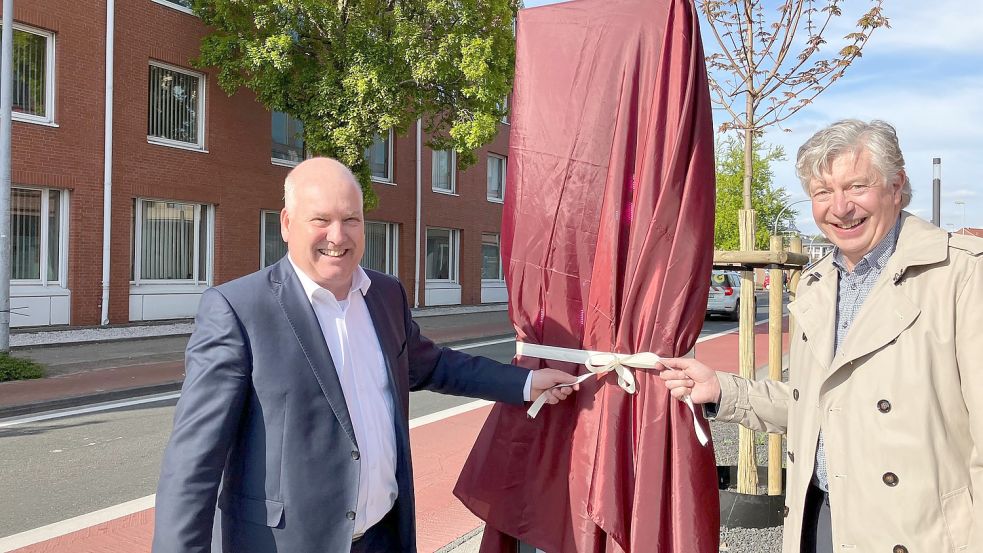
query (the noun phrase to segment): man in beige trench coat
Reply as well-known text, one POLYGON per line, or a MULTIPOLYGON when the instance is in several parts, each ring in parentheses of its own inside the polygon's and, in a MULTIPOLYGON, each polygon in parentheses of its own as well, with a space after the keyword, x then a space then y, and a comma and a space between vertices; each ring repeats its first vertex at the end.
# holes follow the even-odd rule
POLYGON ((983 238, 949 234, 904 211, 911 194, 895 130, 885 122, 840 121, 814 135, 799 150, 796 170, 811 200, 814 220, 836 249, 805 272, 789 309, 796 323, 791 342, 788 382, 750 381, 711 369, 693 359, 666 359, 662 376, 676 399, 689 395, 720 421, 736 422, 761 432, 787 432, 787 481, 783 552, 804 553, 983 553, 983 238))

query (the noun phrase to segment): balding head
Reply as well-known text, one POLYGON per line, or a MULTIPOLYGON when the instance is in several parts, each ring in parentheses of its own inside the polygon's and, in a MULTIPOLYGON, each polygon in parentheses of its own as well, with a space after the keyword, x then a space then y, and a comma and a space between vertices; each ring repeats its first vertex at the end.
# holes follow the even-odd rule
POLYGON ((362 195, 362 189, 352 172, 342 163, 332 158, 324 157, 316 157, 304 161, 291 170, 284 181, 284 196, 285 208, 291 212, 296 205, 297 189, 311 184, 338 187, 349 184, 357 189, 360 199, 362 195))
POLYGON ((285 207, 281 212, 281 234, 287 245, 289 255, 295 266, 320 286, 330 291, 341 301, 351 292, 352 279, 364 252, 364 231, 362 190, 352 173, 342 164, 330 158, 314 158, 300 164, 290 172, 285 182, 285 207))

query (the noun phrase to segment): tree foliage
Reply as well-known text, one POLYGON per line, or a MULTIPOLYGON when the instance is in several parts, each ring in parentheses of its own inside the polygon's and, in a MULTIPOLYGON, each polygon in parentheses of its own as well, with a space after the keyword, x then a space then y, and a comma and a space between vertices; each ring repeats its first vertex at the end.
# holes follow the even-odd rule
MULTIPOLYGON (((739 235, 738 212, 742 206, 742 195, 744 168, 744 144, 731 136, 717 141, 716 150, 716 213, 714 237, 714 248, 720 250, 738 250, 740 245, 739 235)), ((795 214, 792 210, 784 210, 789 204, 789 196, 783 189, 775 186, 771 163, 786 159, 781 147, 765 147, 756 142, 753 146, 753 169, 754 181, 752 201, 752 208, 756 210, 756 249, 768 249, 769 239, 776 217, 782 214, 778 223, 779 231, 792 228, 795 214)))
POLYGON ((502 101, 511 90, 515 50, 512 24, 520 0, 192 0, 193 11, 215 31, 203 40, 198 65, 217 67, 219 84, 230 94, 242 87, 250 88, 269 109, 285 112, 303 121, 305 143, 311 152, 335 157, 353 169, 366 191, 366 208, 372 208, 377 200, 369 185, 370 175, 364 154, 376 134, 392 129, 401 134, 420 117, 430 138, 427 145, 435 149, 455 149, 462 169, 475 162, 474 150, 494 139, 505 108, 502 101))

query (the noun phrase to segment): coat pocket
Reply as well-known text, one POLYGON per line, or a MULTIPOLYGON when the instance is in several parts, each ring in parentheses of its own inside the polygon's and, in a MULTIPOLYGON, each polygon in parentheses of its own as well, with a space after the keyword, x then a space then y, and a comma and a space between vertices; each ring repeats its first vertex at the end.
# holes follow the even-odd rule
POLYGON ((275 528, 279 526, 282 520, 284 507, 283 503, 271 500, 252 498, 232 493, 222 494, 219 503, 220 509, 229 516, 248 522, 275 528))
POLYGON ((965 487, 945 495, 941 499, 943 515, 948 535, 954 551, 962 551, 968 549, 969 537, 973 526, 972 515, 972 499, 968 488, 965 487))

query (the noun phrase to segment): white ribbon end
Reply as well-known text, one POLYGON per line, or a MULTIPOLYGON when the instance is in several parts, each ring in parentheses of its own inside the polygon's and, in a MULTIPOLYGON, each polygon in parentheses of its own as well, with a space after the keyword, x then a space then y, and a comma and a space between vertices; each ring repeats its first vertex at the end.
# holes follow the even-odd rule
POLYGON ((709 438, 699 422, 695 412, 695 407, 689 395, 687 395, 684 400, 686 404, 691 412, 697 437, 701 445, 705 447, 709 442, 709 438))

